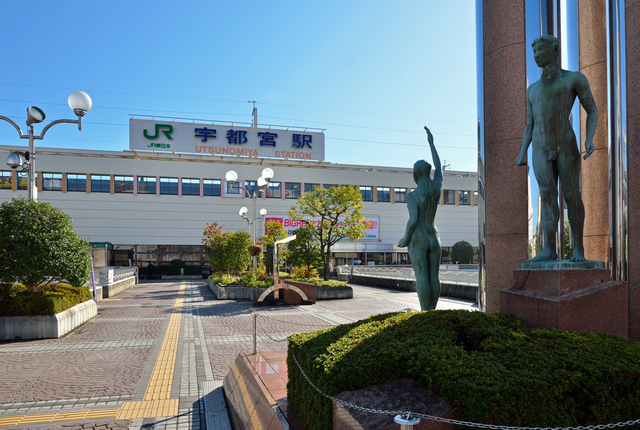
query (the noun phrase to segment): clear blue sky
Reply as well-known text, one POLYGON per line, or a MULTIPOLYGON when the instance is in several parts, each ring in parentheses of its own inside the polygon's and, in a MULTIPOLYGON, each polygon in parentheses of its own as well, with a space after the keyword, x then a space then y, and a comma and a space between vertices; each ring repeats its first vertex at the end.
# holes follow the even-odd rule
MULTIPOLYGON (((61 124, 51 129, 37 147, 81 148, 122 151, 129 148, 128 125, 129 114, 230 121, 251 122, 252 100, 257 101, 260 124, 316 127, 326 129, 325 161, 369 165, 411 167, 418 158, 430 158, 423 128, 427 124, 433 132, 440 155, 453 170, 476 171, 475 0, 337 1, 173 1, 112 0, 108 1, 4 2, 0 23, 2 46, 0 68, 0 114, 18 122, 25 131, 26 108, 32 104, 44 110, 50 120, 75 117, 66 104, 69 93, 80 89, 92 96, 93 108, 85 118, 82 133, 73 125, 61 124)), ((0 144, 27 145, 7 122, 0 122, 0 144)))

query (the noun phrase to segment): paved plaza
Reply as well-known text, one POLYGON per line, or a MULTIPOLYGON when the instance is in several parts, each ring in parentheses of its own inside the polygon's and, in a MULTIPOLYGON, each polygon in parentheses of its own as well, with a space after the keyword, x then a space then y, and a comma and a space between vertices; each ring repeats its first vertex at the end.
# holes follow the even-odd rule
MULTIPOLYGON (((202 381, 222 381, 240 352, 253 352, 253 314, 259 315, 257 351, 286 351, 286 337, 291 333, 309 331, 355 321, 374 314, 420 308, 416 293, 385 290, 354 285, 354 299, 321 301, 312 306, 253 307, 250 301, 217 300, 203 281, 157 281, 142 283, 116 297, 99 302, 97 316, 63 338, 26 341, 0 342, 0 429, 204 429, 202 381)), ((438 309, 461 308, 475 310, 474 303, 442 297, 438 309)))

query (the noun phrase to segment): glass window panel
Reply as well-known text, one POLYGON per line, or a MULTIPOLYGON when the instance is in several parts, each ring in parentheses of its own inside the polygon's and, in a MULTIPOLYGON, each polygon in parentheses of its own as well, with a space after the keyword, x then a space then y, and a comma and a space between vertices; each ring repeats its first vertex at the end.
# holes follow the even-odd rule
POLYGON ((407 189, 405 188, 396 188, 394 189, 395 201, 397 203, 406 203, 407 189))
POLYGON ((133 176, 114 176, 114 187, 115 193, 133 193, 134 182, 133 181, 133 176))
POLYGON ((333 187, 337 188, 340 186, 336 184, 323 184, 323 188, 326 189, 335 188, 333 187))
POLYGON ((226 184, 226 189, 225 193, 227 194, 236 195, 240 194, 241 190, 242 190, 239 183, 231 183, 227 181, 226 184))
POLYGON ((299 199, 301 195, 301 184, 299 183, 285 183, 285 198, 290 199, 299 199))
POLYGON ((8 171, 0 171, 0 189, 7 189, 11 190, 12 188, 12 172, 8 171))
POLYGON ((386 187, 377 187, 377 201, 380 202, 390 202, 391 200, 391 193, 390 188, 386 187))
POLYGON ((138 194, 156 194, 156 177, 144 177, 138 176, 138 194))
POLYGON ((269 198, 281 198, 282 196, 282 184, 279 182, 269 182, 269 183, 266 190, 266 197, 269 198))
POLYGON ((473 193, 474 198, 473 199, 473 205, 476 206, 478 205, 478 193, 479 192, 475 191, 473 193))
POLYGON ((203 179, 203 194, 206 196, 221 196, 221 180, 203 179))
POLYGON ((471 203, 471 192, 469 191, 460 191, 458 192, 459 200, 459 204, 462 205, 470 205, 471 203))
POLYGON ((373 201, 373 191, 371 186, 359 186, 363 201, 373 201))
POLYGON ((245 181, 245 187, 246 189, 249 193, 249 197, 253 197, 254 193, 254 192, 258 192, 259 188, 256 181, 245 181))
POLYGON ((178 195, 178 178, 166 178, 160 177, 160 194, 171 195, 178 195))
POLYGON ((42 189, 45 191, 62 191, 62 173, 43 173, 42 176, 43 180, 42 185, 42 189))
POLYGON ((86 192, 87 174, 67 174, 67 192, 75 191, 86 192))
POLYGON ((109 193, 110 191, 110 185, 111 179, 109 175, 95 175, 91 174, 91 192, 94 193, 100 192, 109 193))
POLYGON ((305 193, 309 192, 314 191, 319 188, 319 184, 307 183, 305 183, 304 187, 304 191, 305 193))
MULTIPOLYGON (((28 172, 18 172, 18 184, 17 189, 20 190, 27 190, 28 188, 28 172)), ((35 176, 36 180, 36 184, 37 182, 37 171, 35 176)))
POLYGON ((455 190, 443 190, 444 198, 444 204, 447 205, 455 205, 456 203, 455 190))
POLYGON ((200 180, 198 179, 182 178, 182 195, 195 195, 200 196, 200 180))

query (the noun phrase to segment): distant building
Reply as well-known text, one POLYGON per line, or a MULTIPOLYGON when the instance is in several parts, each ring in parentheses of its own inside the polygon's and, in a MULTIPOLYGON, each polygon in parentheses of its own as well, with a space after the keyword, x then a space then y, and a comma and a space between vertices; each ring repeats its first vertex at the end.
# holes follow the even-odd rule
MULTIPOLYGON (((230 188, 225 180, 226 171, 237 171, 239 184, 251 190, 265 167, 273 168, 274 176, 264 196, 257 199, 257 237, 263 232, 263 220, 259 214, 261 207, 267 210, 266 218, 279 218, 285 223, 287 211, 303 193, 316 187, 356 185, 364 197, 364 215, 375 223, 365 238, 355 242, 341 241, 332 248, 335 264, 350 263, 353 258, 364 264, 389 264, 406 262, 408 258, 406 248, 397 248, 396 244, 403 235, 408 217, 406 195, 414 186, 411 168, 395 168, 338 164, 317 161, 140 151, 104 151, 37 148, 37 175, 38 199, 52 204, 72 216, 75 228, 80 236, 94 243, 111 243, 113 247, 110 265, 127 265, 129 260, 139 266, 165 264, 174 259, 205 264, 208 260, 202 234, 206 224, 216 221, 227 231, 247 230, 252 234, 252 228, 239 215, 240 207, 248 207, 248 218, 253 219, 253 201, 241 192, 230 188)), ((443 262, 448 262, 450 248, 459 240, 469 241, 477 250, 478 240, 477 176, 475 172, 444 171, 442 201, 436 219, 443 246, 443 262)), ((26 174, 5 168, 0 173, 0 202, 27 195, 26 174)), ((0 146, 0 159, 4 160, 10 152, 25 149, 21 147, 0 146)))

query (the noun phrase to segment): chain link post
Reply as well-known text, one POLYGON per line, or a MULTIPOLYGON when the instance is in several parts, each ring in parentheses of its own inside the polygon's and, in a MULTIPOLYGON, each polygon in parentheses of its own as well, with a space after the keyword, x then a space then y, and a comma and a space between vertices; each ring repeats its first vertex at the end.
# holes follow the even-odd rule
POLYGON ((254 314, 253 317, 253 354, 257 354, 257 314, 254 314))
POLYGON ((405 415, 407 416, 399 415, 395 416, 394 421, 399 424, 400 424, 400 430, 412 430, 414 425, 416 425, 420 422, 420 418, 411 418, 410 414, 405 415))

